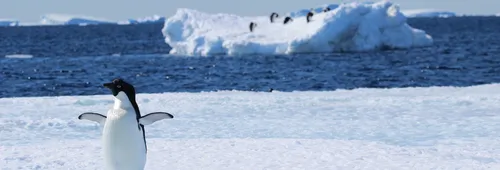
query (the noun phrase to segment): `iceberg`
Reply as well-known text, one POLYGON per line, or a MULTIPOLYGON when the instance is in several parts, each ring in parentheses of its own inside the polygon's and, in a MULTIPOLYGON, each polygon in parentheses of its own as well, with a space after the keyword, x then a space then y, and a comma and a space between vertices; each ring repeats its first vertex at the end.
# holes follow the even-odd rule
POLYGON ((116 24, 116 22, 111 21, 104 19, 97 18, 85 16, 76 16, 64 14, 49 14, 41 16, 41 20, 40 23, 42 25, 87 25, 106 24, 116 24))
POLYGON ((12 19, 0 19, 0 26, 17 26, 19 25, 19 21, 12 19))
POLYGON ((134 24, 151 23, 160 23, 164 22, 166 18, 158 15, 152 15, 154 16, 143 17, 145 18, 133 19, 128 19, 127 21, 121 22, 119 23, 122 24, 134 24))
POLYGON ((433 45, 433 38, 422 30, 416 29, 407 24, 405 15, 400 12, 399 6, 388 1, 378 2, 357 2, 342 4, 327 12, 316 13, 313 17, 311 22, 307 23, 301 12, 292 13, 295 17, 291 23, 283 24, 283 20, 285 16, 281 15, 276 23, 270 23, 269 16, 247 17, 221 13, 211 14, 191 9, 182 8, 177 10, 175 14, 166 20, 162 29, 162 33, 167 44, 172 47, 170 54, 191 55, 209 55, 278 54, 315 53, 350 52, 358 52, 388 49, 404 49, 433 45), (252 21, 257 24, 254 31, 250 32, 249 25, 252 21))
POLYGON ((411 10, 402 10, 402 13, 406 14, 404 15, 411 18, 422 17, 440 17, 444 18, 449 17, 454 17, 458 15, 456 13, 442 10, 430 9, 413 9, 411 10))

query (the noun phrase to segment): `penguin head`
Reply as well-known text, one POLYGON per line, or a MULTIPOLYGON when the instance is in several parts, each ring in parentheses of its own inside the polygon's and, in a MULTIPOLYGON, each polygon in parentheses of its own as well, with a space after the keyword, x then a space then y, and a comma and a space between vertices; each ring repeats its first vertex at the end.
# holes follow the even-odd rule
POLYGON ((118 79, 114 79, 112 82, 106 83, 104 83, 103 86, 111 90, 113 96, 118 97, 119 97, 120 92, 125 93, 128 98, 131 99, 135 99, 135 88, 130 84, 123 80, 124 79, 116 78, 118 79))

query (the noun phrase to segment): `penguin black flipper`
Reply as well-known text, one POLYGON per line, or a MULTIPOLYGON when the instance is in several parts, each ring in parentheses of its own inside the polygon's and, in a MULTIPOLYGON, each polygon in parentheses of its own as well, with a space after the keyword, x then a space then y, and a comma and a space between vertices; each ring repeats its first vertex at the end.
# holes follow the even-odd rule
POLYGON ((147 154, 147 144, 146 140, 145 136, 146 138, 145 134, 145 130, 144 126, 145 125, 139 124, 140 129, 142 132, 144 144, 145 150, 147 154))
POLYGON ((293 19, 291 17, 287 16, 284 20, 284 24, 288 24, 286 23, 293 21, 293 19))
POLYGON ((174 116, 168 113, 164 112, 152 112, 154 113, 150 113, 143 116, 139 119, 139 123, 142 125, 149 125, 157 121, 164 119, 170 119, 174 118, 174 116))
POLYGON ((81 120, 87 120, 96 122, 102 125, 104 125, 107 117, 101 114, 92 112, 86 112, 78 116, 78 119, 81 120))

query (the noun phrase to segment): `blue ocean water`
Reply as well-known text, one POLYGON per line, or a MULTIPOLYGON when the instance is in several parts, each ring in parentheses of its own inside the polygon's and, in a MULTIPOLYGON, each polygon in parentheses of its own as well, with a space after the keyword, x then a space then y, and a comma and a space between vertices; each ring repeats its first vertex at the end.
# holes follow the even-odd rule
POLYGON ((277 55, 220 56, 200 57, 166 55, 170 49, 164 42, 161 33, 162 24, 78 26, 0 27, 0 55, 19 54, 30 54, 35 57, 26 59, 16 58, 0 58, 1 69, 0 80, 0 97, 17 97, 40 96, 108 94, 109 90, 102 88, 102 84, 120 76, 133 84, 139 93, 178 92, 192 92, 226 90, 267 91, 271 89, 284 91, 352 89, 365 87, 376 88, 445 86, 466 86, 500 82, 500 40, 500 17, 454 17, 450 18, 414 18, 407 21, 414 27, 423 29, 433 36, 436 44, 431 47, 413 49, 360 53, 277 55))

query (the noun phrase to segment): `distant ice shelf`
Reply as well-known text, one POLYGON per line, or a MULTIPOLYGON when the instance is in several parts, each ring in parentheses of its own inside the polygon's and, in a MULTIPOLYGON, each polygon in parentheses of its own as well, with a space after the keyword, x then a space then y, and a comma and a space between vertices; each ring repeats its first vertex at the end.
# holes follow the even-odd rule
POLYGON ((89 25, 112 24, 128 25, 131 24, 155 23, 161 23, 165 21, 165 17, 159 15, 155 15, 134 19, 130 19, 123 21, 115 21, 107 19, 88 16, 79 15, 61 14, 48 14, 41 16, 39 22, 21 22, 16 20, 8 19, 0 19, 0 26, 26 26, 49 25, 78 25, 82 26, 89 25))
POLYGON ((165 17, 157 15, 152 15, 154 16, 149 16, 141 18, 135 19, 128 19, 127 21, 123 21, 117 22, 120 24, 126 25, 127 24, 134 24, 151 23, 158 23, 163 22, 165 21, 165 17))
POLYGON ((0 26, 17 26, 19 25, 19 21, 14 19, 0 19, 0 26))
POLYGON ((409 10, 402 10, 402 13, 406 16, 411 18, 422 17, 453 17, 457 16, 457 14, 453 12, 443 10, 431 9, 413 9, 409 10))
POLYGON ((115 24, 117 23, 109 20, 87 16, 82 16, 63 14, 47 14, 42 16, 41 17, 40 24, 43 25, 87 25, 108 24, 115 24))

